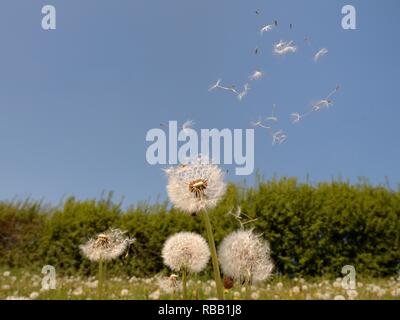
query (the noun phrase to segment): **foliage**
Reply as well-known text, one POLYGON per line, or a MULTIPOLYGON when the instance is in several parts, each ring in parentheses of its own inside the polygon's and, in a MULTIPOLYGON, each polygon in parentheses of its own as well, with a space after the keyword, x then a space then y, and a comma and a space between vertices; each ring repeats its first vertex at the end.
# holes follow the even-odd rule
MULTIPOLYGON (((291 276, 296 275, 314 276, 326 274, 339 275, 342 267, 348 263, 364 274, 375 276, 394 275, 400 268, 399 236, 400 232, 400 192, 379 186, 371 186, 364 182, 353 186, 347 182, 335 181, 314 186, 307 183, 299 183, 295 178, 283 178, 269 181, 262 181, 254 188, 230 185, 224 199, 210 214, 217 244, 228 234, 240 226, 237 220, 227 213, 240 205, 244 213, 257 220, 245 227, 252 227, 270 242, 277 272, 291 276)), ((110 273, 143 276, 154 275, 164 269, 160 255, 162 246, 168 236, 178 231, 194 231, 206 236, 201 217, 191 217, 168 207, 168 203, 150 205, 144 203, 124 210, 121 203, 113 202, 111 194, 98 200, 88 200, 80 201, 72 197, 56 208, 46 207, 41 203, 31 201, 19 202, 0 202, 0 266, 39 268, 47 264, 55 266, 59 272, 66 274, 80 273, 85 274, 94 274, 97 266, 81 256, 79 245, 86 242, 88 238, 111 227, 119 227, 138 240, 130 249, 128 256, 123 257, 107 266, 110 273)))

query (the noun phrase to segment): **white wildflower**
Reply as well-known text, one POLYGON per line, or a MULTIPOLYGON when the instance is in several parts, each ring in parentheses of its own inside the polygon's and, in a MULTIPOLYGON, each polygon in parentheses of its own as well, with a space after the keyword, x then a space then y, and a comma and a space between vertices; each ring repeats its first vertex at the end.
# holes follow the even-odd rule
POLYGON ((212 164, 208 158, 201 156, 187 164, 166 169, 165 171, 168 177, 168 182, 167 189, 168 195, 172 203, 179 209, 193 215, 202 210, 214 208, 225 193, 226 186, 223 180, 224 174, 216 165, 212 164))
POLYGON ((106 261, 114 259, 118 257, 124 253, 135 240, 136 239, 131 239, 125 236, 125 232, 118 229, 112 229, 104 233, 100 234, 95 238, 91 239, 85 244, 80 246, 82 252, 89 260, 93 261, 97 261, 101 260, 106 261))
POLYGON ((158 290, 154 291, 153 293, 149 294, 149 298, 152 300, 159 300, 160 298, 160 291, 158 290))
POLYGON ((181 232, 173 235, 167 239, 162 250, 162 256, 165 264, 174 271, 182 271, 184 270, 190 273, 197 273, 203 270, 206 266, 210 257, 210 253, 208 245, 205 239, 200 235, 190 232, 181 232))
POLYGON ((32 292, 29 297, 29 298, 33 300, 33 299, 37 299, 39 297, 39 293, 37 292, 32 292))
POLYGON ((254 234, 252 230, 246 230, 242 229, 232 233, 225 238, 223 240, 219 248, 219 256, 222 269, 225 275, 229 276, 236 280, 241 281, 255 282, 265 280, 271 275, 273 268, 273 264, 270 258, 270 248, 268 242, 262 240, 260 236, 254 234))

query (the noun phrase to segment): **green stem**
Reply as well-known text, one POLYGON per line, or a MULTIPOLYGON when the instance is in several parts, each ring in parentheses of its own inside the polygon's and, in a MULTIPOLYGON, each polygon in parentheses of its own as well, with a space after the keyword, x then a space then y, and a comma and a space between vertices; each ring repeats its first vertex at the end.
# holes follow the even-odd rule
POLYGON ((187 300, 187 271, 184 269, 182 272, 182 283, 183 295, 183 299, 186 300, 187 300))
POLYGON ((224 299, 224 294, 219 265, 214 238, 210 221, 208 214, 206 210, 204 210, 203 213, 204 220, 206 228, 208 239, 211 255, 214 274, 215 284, 216 282, 217 297, 220 301, 224 299))
POLYGON ((103 293, 104 277, 104 263, 102 259, 99 262, 98 280, 97 293, 98 298, 100 301, 103 297, 103 293))

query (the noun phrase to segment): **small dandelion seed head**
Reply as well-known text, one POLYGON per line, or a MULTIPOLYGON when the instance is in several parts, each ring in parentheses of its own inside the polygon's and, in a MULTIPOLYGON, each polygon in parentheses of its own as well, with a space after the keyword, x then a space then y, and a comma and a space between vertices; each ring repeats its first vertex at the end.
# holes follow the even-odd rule
POLYGON ((135 240, 125 236, 125 232, 118 229, 112 229, 104 233, 102 233, 91 239, 85 244, 80 246, 80 248, 84 256, 86 256, 89 260, 94 261, 101 261, 99 260, 107 261, 112 260, 118 257, 124 253, 135 240))
POLYGON ((169 198, 175 207, 189 214, 196 214, 202 210, 214 208, 225 193, 226 186, 223 180, 224 172, 215 165, 211 163, 209 159, 205 157, 198 157, 197 159, 190 161, 184 166, 179 165, 165 170, 168 178, 167 190, 169 198))
POLYGON ((246 281, 249 282, 255 282, 267 279, 272 273, 274 267, 270 257, 270 248, 268 242, 263 240, 251 230, 246 230, 242 229, 234 232, 224 238, 219 248, 219 257, 222 269, 225 276, 228 276, 240 282, 246 281))
POLYGON ((208 245, 205 239, 201 236, 195 233, 189 232, 179 232, 169 237, 164 244, 162 251, 162 255, 165 266, 166 264, 172 271, 183 271, 185 270, 190 273, 197 273, 203 270, 206 266, 210 258, 210 253, 208 245))

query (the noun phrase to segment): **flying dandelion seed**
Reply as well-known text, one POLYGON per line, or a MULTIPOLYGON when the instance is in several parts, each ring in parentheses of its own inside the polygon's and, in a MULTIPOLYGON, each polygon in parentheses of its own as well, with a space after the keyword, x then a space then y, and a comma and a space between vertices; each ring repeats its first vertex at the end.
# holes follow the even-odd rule
POLYGON ((244 90, 237 94, 237 97, 240 102, 246 95, 247 95, 249 90, 250 90, 250 86, 247 82, 245 85, 244 83, 244 90))
POLYGON ((261 236, 254 234, 252 230, 246 230, 242 229, 232 233, 223 239, 219 248, 219 254, 222 270, 225 276, 231 277, 237 281, 242 282, 252 283, 264 280, 271 276, 274 267, 270 257, 270 248, 268 242, 261 239, 261 236))
POLYGON ((162 251, 162 257, 165 263, 171 270, 179 272, 180 271, 186 271, 190 273, 197 273, 202 271, 206 266, 210 258, 210 253, 208 245, 205 239, 201 236, 195 233, 189 232, 179 232, 169 237, 164 244, 162 251))
POLYGON ((302 116, 301 117, 300 113, 296 112, 291 114, 292 123, 297 123, 301 120, 302 116))
POLYGON ((261 79, 264 75, 264 73, 263 72, 259 70, 255 70, 249 77, 249 81, 250 80, 252 81, 261 79))
POLYGON ((266 25, 262 26, 260 30, 260 34, 263 35, 263 33, 271 31, 273 29, 273 25, 269 24, 271 25, 266 25))
POLYGON ((329 93, 327 97, 324 99, 319 100, 315 103, 312 106, 311 111, 317 112, 323 109, 323 108, 327 108, 333 104, 333 102, 330 98, 336 93, 339 91, 340 87, 338 84, 333 91, 329 93))
POLYGON ((214 91, 213 90, 220 87, 220 82, 221 84, 222 79, 219 79, 213 83, 208 90, 210 91, 214 91))
POLYGON ((236 210, 237 211, 232 211, 228 212, 228 215, 232 215, 239 223, 242 229, 246 224, 259 220, 256 218, 254 219, 243 213, 240 206, 238 206, 236 210))
POLYGON ((294 53, 297 51, 297 47, 295 46, 293 41, 285 42, 281 40, 273 46, 273 52, 276 54, 280 55, 284 55, 290 53, 294 53))
POLYGON ((319 61, 319 59, 326 55, 328 52, 329 51, 325 48, 323 48, 319 50, 314 56, 314 61, 317 62, 319 61))
POLYGON ((193 128, 195 124, 196 123, 192 120, 187 120, 182 126, 182 130, 185 132, 187 132, 187 130, 192 129, 193 129, 193 128))
POLYGON ((118 229, 112 229, 104 233, 100 234, 95 238, 90 239, 86 244, 79 246, 84 256, 86 256, 89 260, 94 261, 107 261, 112 260, 118 257, 124 253, 135 240, 125 236, 125 232, 118 229))
POLYGON ((278 144, 282 144, 287 139, 287 135, 281 130, 278 131, 273 133, 272 136, 272 143, 273 145, 278 144))
POLYGON ((257 46, 254 50, 254 54, 257 55, 259 53, 259 49, 257 46))
POLYGON ((224 172, 215 165, 206 157, 201 156, 191 161, 183 167, 179 166, 171 168, 165 170, 168 178, 167 192, 172 203, 179 209, 189 214, 196 214, 202 210, 214 208, 225 192, 226 186, 223 180, 224 172))
POLYGON ((312 111, 317 112, 321 110, 322 110, 322 108, 328 107, 332 105, 332 100, 328 99, 324 99, 317 101, 312 107, 312 111))
POLYGON ((276 105, 274 104, 273 104, 271 116, 267 117, 266 120, 266 121, 270 121, 277 122, 278 120, 278 119, 275 114, 276 109, 276 105))

